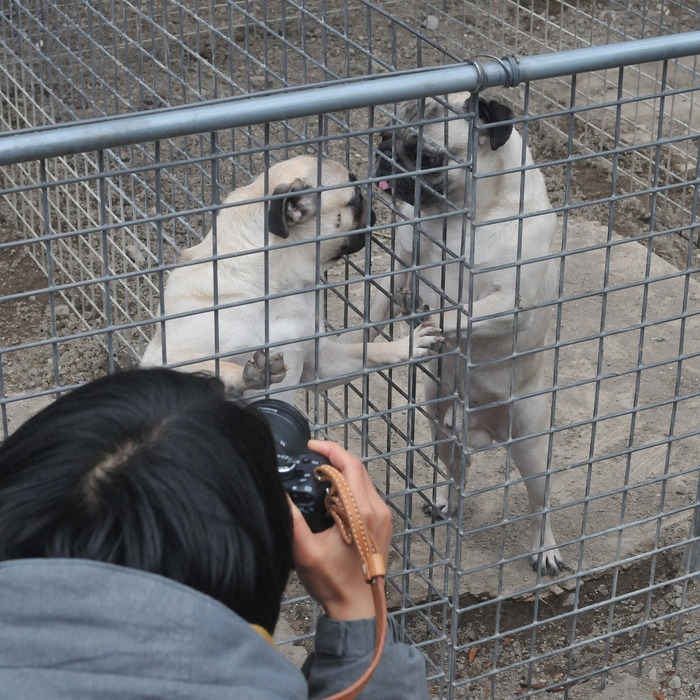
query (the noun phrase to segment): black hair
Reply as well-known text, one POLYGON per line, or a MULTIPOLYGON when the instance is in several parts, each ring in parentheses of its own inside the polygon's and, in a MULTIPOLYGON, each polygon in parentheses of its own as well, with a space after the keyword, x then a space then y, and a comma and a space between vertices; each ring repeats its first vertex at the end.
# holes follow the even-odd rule
POLYGON ((97 560, 156 573, 189 586, 217 599, 247 620, 272 632, 278 618, 282 596, 292 565, 292 526, 289 508, 277 473, 274 443, 267 423, 255 409, 225 400, 223 383, 212 377, 158 369, 127 371, 98 379, 65 395, 26 422, 0 446, 0 560, 41 557, 73 557, 97 560))

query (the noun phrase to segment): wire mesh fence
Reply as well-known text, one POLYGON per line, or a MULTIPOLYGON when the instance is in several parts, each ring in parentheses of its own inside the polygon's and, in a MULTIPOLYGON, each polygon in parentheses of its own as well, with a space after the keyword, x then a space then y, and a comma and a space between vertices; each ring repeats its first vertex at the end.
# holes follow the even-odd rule
MULTIPOLYGON (((549 316, 547 341, 533 347, 518 345, 525 327, 517 324, 505 360, 507 393, 474 403, 483 377, 503 376, 495 359, 481 356, 467 333, 461 346, 446 344, 434 359, 412 356, 352 374, 344 364, 332 367, 342 385, 326 391, 317 373, 299 396, 314 429, 360 454, 396 517, 388 593, 399 632, 426 654, 433 696, 442 698, 589 697, 607 682, 619 690, 638 671, 632 696, 700 697, 700 679, 692 666, 700 650, 700 594, 695 581, 700 483, 697 242, 698 154, 697 36, 677 33, 699 28, 694 3, 426 2, 14 2, 1 2, 0 121, 0 192, 0 408, 4 433, 56 393, 139 360, 157 328, 173 339, 164 321, 188 315, 165 304, 167 275, 190 262, 182 252, 200 243, 214 225, 242 206, 225 198, 274 165, 299 155, 324 153, 351 171, 376 217, 363 249, 315 275, 310 287, 317 314, 310 342, 353 328, 362 335, 365 361, 378 324, 370 315, 371 298, 394 291, 404 270, 441 324, 466 303, 465 332, 488 275, 513 273, 524 291, 528 264, 551 263, 557 270, 557 294, 534 304, 549 316), (490 174, 480 171, 478 103, 431 118, 426 100, 419 101, 414 123, 418 144, 436 141, 435 124, 465 124, 464 154, 436 167, 444 181, 463 173, 464 202, 446 204, 440 217, 418 207, 408 209, 375 172, 382 158, 395 167, 404 98, 445 96, 449 84, 510 106, 524 149, 490 174), (566 568, 552 576, 532 570, 527 492, 534 475, 516 469, 518 449, 529 442, 514 429, 518 407, 546 403, 546 425, 526 434, 546 446, 548 513, 566 568), (541 171, 556 222, 550 251, 531 256, 523 246, 529 222, 550 210, 544 202, 528 210, 528 181, 541 171), (494 224, 515 224, 516 257, 479 265, 470 241, 494 224), (435 432, 435 387, 459 361, 468 385, 449 387, 449 429, 435 432), (468 432, 485 412, 506 409, 505 433, 475 445, 468 432), (498 216, 481 212, 495 173, 516 183, 498 216), (527 358, 539 358, 544 383, 524 390, 518 382, 527 358), (453 480, 446 517, 423 512, 453 480), (455 219, 463 226, 458 247, 440 242, 455 219), (463 464, 473 456, 474 466, 449 473, 445 460, 463 464), (475 54, 518 56, 461 63, 475 54), (388 135, 394 149, 383 157, 376 147, 388 135), (56 125, 79 121, 77 137, 56 125), (448 284, 454 268, 463 270, 460 285, 448 284), (199 128, 209 114, 216 114, 217 127, 199 128), (408 225, 411 240, 408 260, 402 247, 408 225), (431 245, 441 249, 436 259, 426 262, 431 245), (36 152, 19 157, 28 140, 36 152), (525 160, 525 146, 532 152, 536 168, 525 160), (660 44, 630 41, 666 37, 660 44)), ((288 654, 304 656, 318 612, 299 587, 290 586, 279 636, 288 654)), ((404 338, 423 312, 414 308, 412 316, 391 319, 376 343, 404 338)), ((280 349, 267 321, 246 348, 280 349)), ((508 309, 492 311, 493 319, 527 316, 516 292, 508 309)), ((213 249, 211 267, 224 274, 232 252, 213 249)), ((220 366, 228 352, 222 340, 210 353, 220 366)), ((214 297, 215 319, 232 306, 214 297)), ((257 200, 269 217, 270 193, 257 200)), ((268 288, 263 303, 279 298, 268 288)))

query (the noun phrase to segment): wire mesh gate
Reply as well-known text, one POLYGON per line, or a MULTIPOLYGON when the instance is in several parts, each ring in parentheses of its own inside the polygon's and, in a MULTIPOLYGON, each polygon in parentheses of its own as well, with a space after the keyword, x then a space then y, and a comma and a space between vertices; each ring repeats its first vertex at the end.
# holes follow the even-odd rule
MULTIPOLYGON (((462 487, 464 516, 435 522, 420 510, 447 476, 436 455, 420 383, 429 370, 420 360, 365 374, 326 394, 311 390, 305 404, 315 428, 360 453, 396 515, 389 587, 394 616, 404 637, 425 651, 434 697, 530 697, 552 692, 567 698, 590 697, 594 678, 620 683, 617 667, 643 671, 635 691, 694 698, 700 679, 681 665, 698 654, 700 599, 690 563, 697 556, 698 448, 697 271, 697 38, 694 34, 606 48, 608 41, 663 36, 699 25, 692 3, 477 3, 259 2, 6 2, 2 6, 2 193, 0 241, 0 404, 4 431, 57 392, 139 359, 162 309, 161 294, 167 271, 178 265, 177 252, 203 239, 226 194, 269 164, 299 153, 324 151, 354 171, 379 217, 366 249, 332 270, 317 290, 333 328, 366 326, 366 296, 392 268, 398 202, 373 188, 376 136, 395 113, 395 100, 481 87, 514 107, 517 126, 541 167, 559 223, 555 253, 561 279, 546 352, 552 427, 547 431, 554 528, 569 569, 552 580, 529 570, 524 482, 511 467, 509 444, 481 449, 462 487), (520 62, 485 59, 459 65, 465 55, 521 54, 520 62), (293 89, 248 101, 245 95, 279 88, 293 89), (50 125, 86 119, 71 131, 50 125), (598 46, 574 55, 565 50, 598 46)), ((291 586, 280 637, 299 654, 313 630, 314 606, 291 586)))

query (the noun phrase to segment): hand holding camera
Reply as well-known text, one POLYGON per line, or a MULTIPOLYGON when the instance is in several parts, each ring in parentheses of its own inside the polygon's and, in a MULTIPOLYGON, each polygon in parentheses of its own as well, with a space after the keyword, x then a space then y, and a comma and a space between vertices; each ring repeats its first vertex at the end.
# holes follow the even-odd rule
MULTIPOLYGON (((300 580, 313 598, 320 602, 328 616, 337 620, 352 620, 373 618, 376 613, 370 585, 366 583, 360 555, 355 547, 349 547, 342 538, 338 526, 315 534, 311 532, 301 513, 293 508, 295 568, 300 580)), ((343 474, 355 498, 363 524, 374 540, 378 551, 387 561, 392 532, 390 511, 377 492, 362 462, 336 443, 327 441, 310 440, 309 447, 320 454, 343 474)))
POLYGON ((319 464, 331 464, 343 474, 355 499, 361 519, 385 561, 388 555, 392 532, 390 511, 377 492, 362 462, 339 445, 329 441, 309 440, 310 432, 305 417, 291 405, 270 399, 264 399, 254 404, 268 419, 277 447, 278 469, 284 487, 290 498, 294 528, 294 558, 297 575, 312 597, 320 603, 328 616, 337 620, 355 620, 375 617, 375 609, 371 588, 366 583, 360 555, 356 549, 348 546, 326 511, 325 502, 328 482, 316 480, 312 470, 319 464))

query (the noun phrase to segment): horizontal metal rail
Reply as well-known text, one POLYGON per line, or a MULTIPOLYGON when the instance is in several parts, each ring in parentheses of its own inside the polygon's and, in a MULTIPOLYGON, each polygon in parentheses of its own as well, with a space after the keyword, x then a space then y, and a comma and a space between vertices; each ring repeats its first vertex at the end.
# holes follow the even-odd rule
POLYGON ((4 165, 175 137, 314 115, 466 90, 473 91, 495 86, 513 86, 524 82, 700 54, 700 31, 526 57, 477 57, 455 66, 425 69, 336 82, 302 86, 190 105, 18 131, 0 137, 0 165, 4 165))

